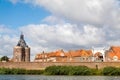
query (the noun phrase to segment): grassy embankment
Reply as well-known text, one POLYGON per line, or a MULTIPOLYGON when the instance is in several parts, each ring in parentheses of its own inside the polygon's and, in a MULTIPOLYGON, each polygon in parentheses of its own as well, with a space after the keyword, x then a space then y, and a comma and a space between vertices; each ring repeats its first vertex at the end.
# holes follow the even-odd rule
POLYGON ((52 66, 48 67, 44 70, 32 70, 18 69, 14 69, 4 68, 0 68, 0 74, 22 74, 37 75, 106 75, 111 76, 116 75, 114 76, 120 75, 120 68, 111 67, 107 67, 103 69, 92 69, 85 66, 52 66))

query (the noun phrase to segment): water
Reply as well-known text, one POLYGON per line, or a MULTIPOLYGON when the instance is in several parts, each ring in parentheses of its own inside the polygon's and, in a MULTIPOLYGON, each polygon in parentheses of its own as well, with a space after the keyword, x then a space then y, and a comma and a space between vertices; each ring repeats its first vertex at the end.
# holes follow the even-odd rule
POLYGON ((120 76, 50 76, 36 75, 0 75, 0 80, 120 80, 120 76))

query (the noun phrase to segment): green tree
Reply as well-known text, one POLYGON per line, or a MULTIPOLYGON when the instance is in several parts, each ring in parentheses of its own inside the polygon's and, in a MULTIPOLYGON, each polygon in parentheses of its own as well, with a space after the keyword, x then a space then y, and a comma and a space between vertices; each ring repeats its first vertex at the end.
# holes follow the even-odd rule
POLYGON ((1 61, 5 61, 8 62, 9 60, 10 59, 6 56, 2 56, 4 57, 1 57, 1 61))

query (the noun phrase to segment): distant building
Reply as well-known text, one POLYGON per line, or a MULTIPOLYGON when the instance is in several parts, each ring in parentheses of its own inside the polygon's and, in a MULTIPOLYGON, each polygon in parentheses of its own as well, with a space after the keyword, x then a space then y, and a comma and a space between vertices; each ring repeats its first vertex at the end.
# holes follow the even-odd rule
POLYGON ((38 62, 91 62, 92 60, 92 51, 90 50, 74 50, 76 51, 71 50, 67 52, 65 52, 62 50, 56 50, 58 51, 46 53, 44 52, 41 53, 36 55, 35 58, 35 60, 33 61, 38 62))
POLYGON ((19 40, 17 45, 14 47, 13 52, 13 62, 30 62, 30 46, 29 48, 24 39, 24 35, 22 33, 20 36, 20 40, 19 40))
POLYGON ((106 61, 109 62, 120 62, 120 46, 111 46, 109 50, 105 52, 107 53, 105 55, 106 57, 106 61))
POLYGON ((38 53, 35 57, 35 60, 33 61, 38 62, 120 62, 120 46, 112 46, 108 49, 105 47, 94 47, 90 50, 83 50, 85 49, 77 50, 71 50, 67 52, 62 51, 64 50, 59 50, 52 52, 47 53, 43 52, 39 54, 38 53))
POLYGON ((106 51, 105 47, 92 47, 93 59, 93 61, 97 62, 101 62, 105 61, 105 51, 106 51))

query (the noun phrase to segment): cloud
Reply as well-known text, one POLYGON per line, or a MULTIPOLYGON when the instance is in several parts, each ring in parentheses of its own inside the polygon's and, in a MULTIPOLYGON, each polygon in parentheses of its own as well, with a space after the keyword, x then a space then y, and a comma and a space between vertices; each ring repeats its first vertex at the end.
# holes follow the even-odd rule
MULTIPOLYGON (((120 6, 120 1, 118 0, 83 0, 85 1, 81 0, 58 0, 60 1, 52 0, 21 0, 23 1, 19 0, 10 0, 13 2, 22 2, 32 4, 32 5, 42 7, 49 11, 55 16, 60 17, 64 19, 68 20, 73 23, 80 24, 86 24, 84 25, 88 24, 93 25, 99 27, 108 26, 113 28, 120 29, 120 8, 119 4, 120 6)), ((46 19, 52 20, 50 19, 55 20, 55 17, 51 16, 50 16, 46 19)))
MULTIPOLYGON (((20 31, 19 28, 13 29, 9 28, 5 25, 0 25, 0 57, 4 56, 8 56, 10 58, 14 57, 13 56, 13 49, 17 44, 19 40, 20 35, 20 31)), ((25 39, 28 45, 31 46, 33 47, 31 47, 33 51, 32 50, 31 56, 31 60, 33 60, 35 56, 36 53, 38 53, 38 52, 34 52, 40 47, 37 46, 36 48, 36 45, 29 45, 29 39, 28 41, 26 37, 25 38, 25 39)), ((28 35, 24 35, 26 36, 28 35)), ((33 42, 32 44, 34 44, 33 42)))
POLYGON ((58 15, 56 16, 64 17, 71 21, 72 22, 74 22, 78 24, 78 23, 85 24, 98 25, 96 26, 100 25, 100 27, 103 27, 105 24, 105 26, 109 26, 115 28, 119 28, 120 24, 119 21, 120 23, 120 13, 119 15, 120 11, 119 2, 118 0, 83 0, 85 1, 81 0, 58 0, 60 1, 52 0, 33 0, 35 1, 31 0, 23 0, 27 3, 32 3, 34 5, 38 6, 42 7, 41 6, 45 8, 52 13, 54 14, 52 15, 58 15))
MULTIPOLYGON (((96 46, 101 44, 101 45, 105 46, 105 44, 110 44, 108 45, 116 44, 116 40, 111 40, 113 39, 107 40, 110 36, 108 36, 107 36, 106 32, 103 31, 105 30, 103 27, 103 29, 96 27, 93 25, 85 25, 81 26, 83 27, 82 29, 79 25, 67 23, 63 23, 65 24, 46 25, 48 24, 33 24, 22 26, 16 31, 20 31, 18 32, 22 31, 24 33, 26 42, 27 42, 28 46, 32 47, 31 48, 31 60, 33 60, 36 54, 41 52, 44 51, 48 52, 50 51, 54 51, 60 49, 69 50, 73 49, 72 50, 84 48, 89 48, 90 50, 92 46, 96 46)), ((15 30, 13 29, 14 30, 8 28, 4 26, 4 28, 2 27, 1 26, 0 30, 7 34, 5 34, 1 35, 0 40, 0 45, 3 45, 0 47, 1 51, 1 56, 6 55, 7 55, 12 58, 13 51, 13 47, 16 46, 17 43, 19 39, 19 34, 15 32, 11 33, 11 34, 6 32, 9 31, 11 32, 15 30)), ((114 37, 112 36, 117 37, 114 34, 112 35, 111 36, 114 37)), ((120 40, 117 40, 117 44, 119 41, 120 40)), ((110 33, 112 34, 112 32, 107 32, 110 33)), ((119 36, 119 31, 118 34, 119 36)))
POLYGON ((0 49, 1 53, 0 51, 1 55, 2 56, 6 56, 4 55, 11 57, 12 57, 13 53, 13 48, 16 44, 17 38, 13 37, 15 38, 13 38, 8 35, 4 35, 0 37, 0 44, 1 46, 0 47, 1 51, 0 49))
POLYGON ((15 4, 20 1, 18 0, 8 0, 14 4, 15 4))
POLYGON ((8 28, 4 25, 0 25, 0 33, 9 33, 14 32, 12 30, 8 28))
POLYGON ((47 16, 47 17, 42 20, 42 21, 47 23, 50 24, 64 24, 66 22, 64 20, 59 17, 53 16, 47 16))
POLYGON ((94 44, 96 44, 100 43, 104 41, 104 35, 105 35, 102 31, 102 30, 95 27, 91 25, 86 25, 82 27, 84 27, 81 31, 80 28, 76 25, 67 23, 65 24, 61 24, 63 25, 59 24, 50 26, 50 25, 43 24, 37 25, 33 24, 21 27, 20 30, 23 31, 24 34, 28 36, 25 36, 30 39, 28 40, 31 40, 33 44, 30 45, 35 46, 39 47, 38 48, 38 52, 44 50, 48 51, 52 51, 58 49, 63 49, 70 50, 72 47, 72 49, 77 47, 80 48, 80 46, 88 46, 89 44, 89 47, 94 44), (43 47, 42 49, 40 48, 43 47))
MULTIPOLYGON (((119 7, 120 2, 117 0, 22 0, 18 0, 14 3, 21 2, 22 2, 30 4, 41 7, 51 12, 53 14, 50 16, 48 16, 41 21, 45 24, 30 24, 22 26, 19 28, 25 35, 28 45, 31 47, 32 51, 32 56, 34 57, 35 54, 44 51, 53 51, 57 49, 61 49, 68 50, 73 49, 88 48, 92 48, 90 47, 100 45, 100 46, 113 45, 120 45, 119 43, 120 39, 119 40, 120 30, 120 5, 119 7)), ((5 29, 2 26, 0 30, 4 29, 7 33, 7 29, 5 29)))
POLYGON ((0 57, 5 56, 5 55, 11 58, 12 58, 13 52, 13 47, 16 45, 17 39, 16 35, 13 35, 17 33, 13 30, 9 28, 4 25, 0 25, 0 57), (12 34, 12 35, 11 36, 11 34, 12 34))
MULTIPOLYGON (((119 29, 120 31, 120 5, 119 7, 120 1, 116 0, 82 0, 58 0, 60 1, 52 0, 24 0, 26 4, 27 3, 30 3, 36 6, 39 6, 44 8, 52 13, 52 15, 54 15, 61 18, 69 20, 69 21, 72 25, 73 23, 77 25, 77 27, 76 31, 77 29, 81 38, 80 37, 79 42, 77 40, 74 44, 78 43, 79 44, 83 45, 83 44, 87 46, 90 44, 95 45, 93 42, 95 41, 96 44, 100 44, 107 45, 109 44, 109 41, 115 41, 119 40, 119 37, 118 37, 120 34, 119 29), (89 30, 91 30, 92 28, 92 35, 89 34, 91 34, 89 30), (79 30, 78 28, 79 26, 80 28, 79 30), (95 37, 97 38, 92 38, 95 37), (82 33, 82 36, 81 35, 82 33), (82 41, 81 39, 82 38, 82 41), (86 40, 83 40, 84 39, 86 40), (101 40, 102 39, 104 40, 101 40), (104 42, 101 42, 102 41, 104 42)), ((111 45, 114 45, 114 43, 111 43, 111 45)), ((64 29, 63 27, 59 26, 60 27, 64 29)), ((73 35, 76 36, 76 34, 73 35)), ((50 17, 49 18, 50 20, 50 17)))
POLYGON ((110 40, 106 43, 108 43, 108 45, 113 45, 114 43, 115 46, 119 46, 120 44, 120 39, 116 39, 118 40, 110 40))

